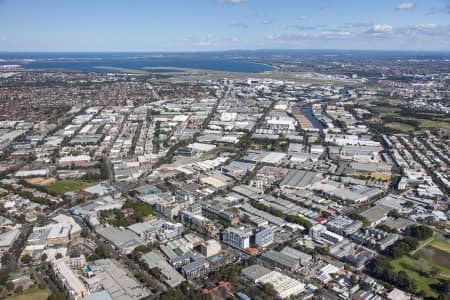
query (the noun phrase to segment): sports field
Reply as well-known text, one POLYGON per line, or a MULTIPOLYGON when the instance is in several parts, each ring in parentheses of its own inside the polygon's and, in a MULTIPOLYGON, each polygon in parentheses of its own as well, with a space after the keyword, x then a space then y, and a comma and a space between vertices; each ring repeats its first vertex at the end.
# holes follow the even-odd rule
POLYGON ((76 191, 89 187, 96 184, 96 182, 90 182, 71 180, 62 180, 52 184, 45 187, 48 191, 60 194, 63 194, 67 192, 76 191))

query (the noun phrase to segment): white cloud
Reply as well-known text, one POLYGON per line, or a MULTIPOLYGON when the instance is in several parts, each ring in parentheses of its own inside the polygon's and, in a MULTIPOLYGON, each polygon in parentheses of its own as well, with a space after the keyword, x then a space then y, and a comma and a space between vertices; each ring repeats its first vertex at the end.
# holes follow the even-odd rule
POLYGON ((326 31, 322 31, 318 33, 306 32, 294 32, 278 34, 271 34, 266 36, 266 40, 274 41, 297 42, 301 40, 312 40, 335 39, 343 39, 351 37, 353 35, 351 32, 347 31, 331 30, 326 31))
POLYGON ((391 25, 385 24, 374 24, 372 28, 367 31, 369 33, 387 33, 392 32, 393 27, 391 25))
POLYGON ((322 31, 320 34, 320 36, 327 38, 342 38, 349 37, 353 34, 351 32, 347 31, 322 31))
POLYGON ((400 27, 394 32, 401 36, 427 37, 450 39, 450 25, 441 25, 430 23, 432 24, 421 24, 410 26, 406 26, 400 27))
POLYGON ((420 25, 415 25, 414 28, 420 30, 424 30, 435 29, 439 27, 439 25, 435 24, 418 24, 420 25))
POLYGON ((306 18, 306 16, 300 16, 296 19, 299 21, 304 21, 306 18))
POLYGON ((402 2, 404 3, 400 3, 396 8, 398 10, 409 10, 414 8, 415 7, 415 3, 411 2, 402 2))

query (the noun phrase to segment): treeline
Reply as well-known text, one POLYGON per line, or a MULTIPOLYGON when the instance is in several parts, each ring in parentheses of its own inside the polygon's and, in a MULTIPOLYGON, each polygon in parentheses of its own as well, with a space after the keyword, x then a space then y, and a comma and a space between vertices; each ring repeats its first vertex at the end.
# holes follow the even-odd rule
POLYGON ((419 226, 411 226, 406 229, 405 234, 406 234, 419 240, 425 240, 430 238, 433 236, 433 232, 432 229, 426 226, 422 225, 417 225, 419 226))
POLYGON ((399 240, 398 240, 392 245, 387 248, 384 253, 385 254, 390 257, 394 259, 402 257, 404 255, 406 255, 417 248, 418 244, 418 240, 416 238, 412 237, 405 237, 399 240))
POLYGON ((109 169, 108 164, 105 158, 103 156, 99 161, 99 165, 100 165, 99 169, 99 173, 89 172, 82 176, 80 179, 84 181, 97 181, 108 180, 109 178, 109 169))
POLYGON ((312 227, 312 223, 309 221, 299 216, 295 215, 289 215, 284 219, 287 221, 291 223, 294 223, 302 226, 306 228, 306 230, 308 230, 312 227))
POLYGON ((350 212, 347 216, 350 218, 354 220, 358 220, 362 222, 365 226, 370 226, 371 223, 370 222, 366 217, 362 216, 359 214, 355 212, 350 212))
POLYGON ((283 219, 290 223, 294 223, 303 226, 307 230, 312 227, 312 223, 305 219, 297 215, 287 215, 287 216, 282 212, 266 205, 257 202, 257 201, 253 200, 249 203, 257 209, 261 210, 283 219))
POLYGON ((268 206, 260 203, 256 201, 252 200, 250 203, 251 205, 257 209, 264 211, 280 218, 282 218, 284 217, 284 213, 278 210, 268 206))
POLYGON ((390 284, 394 285, 399 288, 408 292, 415 293, 417 286, 415 282, 409 277, 407 273, 403 271, 395 272, 392 267, 390 258, 381 255, 371 260, 366 269, 371 275, 390 284))

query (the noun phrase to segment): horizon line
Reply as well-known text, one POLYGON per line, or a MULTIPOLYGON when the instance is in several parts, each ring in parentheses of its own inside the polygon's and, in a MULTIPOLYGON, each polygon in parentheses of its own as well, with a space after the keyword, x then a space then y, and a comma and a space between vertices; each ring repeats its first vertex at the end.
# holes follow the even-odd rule
POLYGON ((317 48, 260 48, 256 49, 237 49, 215 50, 183 50, 179 51, 167 50, 102 50, 79 50, 75 51, 61 50, 28 50, 24 51, 18 50, 0 50, 0 53, 212 53, 235 52, 239 51, 246 52, 276 51, 352 51, 375 52, 431 52, 450 53, 450 49, 446 50, 429 50, 411 49, 407 50, 395 49, 337 49, 329 48, 325 49, 317 48))

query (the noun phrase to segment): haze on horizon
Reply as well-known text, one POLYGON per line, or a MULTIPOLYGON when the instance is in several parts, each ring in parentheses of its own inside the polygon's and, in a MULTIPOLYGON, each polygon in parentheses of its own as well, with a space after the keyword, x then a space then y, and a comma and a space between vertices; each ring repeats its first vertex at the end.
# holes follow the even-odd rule
POLYGON ((137 0, 132 1, 118 0, 79 0, 75 1, 61 0, 0 0, 0 51, 165 51, 217 51, 233 49, 344 49, 377 50, 450 50, 450 0, 408 0, 404 1, 386 0, 371 1, 351 0, 319 0, 315 1, 295 0, 174 0, 155 1, 137 0))

